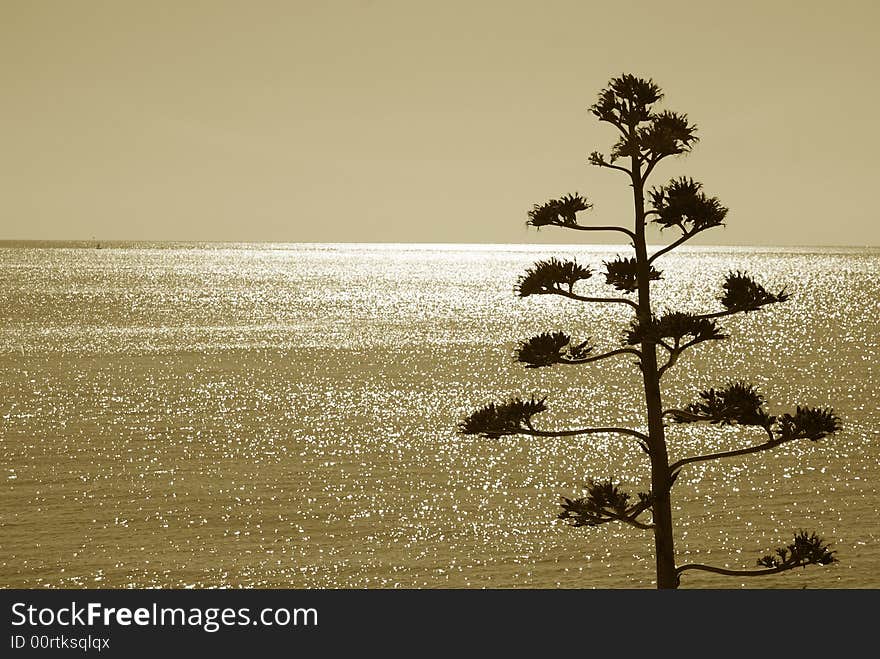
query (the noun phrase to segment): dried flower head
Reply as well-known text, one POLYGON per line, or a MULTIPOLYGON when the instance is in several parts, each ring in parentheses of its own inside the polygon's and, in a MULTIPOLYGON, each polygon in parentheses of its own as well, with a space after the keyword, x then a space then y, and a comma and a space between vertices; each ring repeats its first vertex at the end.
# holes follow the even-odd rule
MULTIPOLYGON (((612 285, 615 289, 628 292, 633 292, 637 290, 638 286, 638 269, 635 257, 628 258, 618 257, 615 260, 602 262, 606 269, 605 277, 606 283, 612 285)), ((649 280, 659 280, 662 274, 652 266, 649 266, 649 280)))
POLYGON ((737 271, 728 273, 723 286, 724 293, 720 300, 723 306, 729 311, 754 311, 768 304, 779 303, 788 300, 789 296, 784 289, 775 294, 768 291, 746 273, 737 271))
POLYGON ((559 199, 552 199, 541 205, 534 205, 533 209, 528 212, 527 224, 536 227, 551 225, 563 226, 576 224, 576 212, 590 209, 592 205, 583 197, 576 193, 567 195, 559 199))
POLYGON ((547 409, 543 398, 539 400, 533 397, 527 401, 517 398, 510 402, 502 404, 490 404, 474 412, 463 420, 459 425, 459 430, 464 434, 476 434, 491 438, 496 438, 507 435, 512 435, 531 428, 531 416, 547 409))
POLYGON ((526 364, 528 368, 534 368, 556 364, 564 359, 571 360, 577 360, 585 358, 593 349, 588 340, 578 344, 572 344, 570 336, 562 332, 546 332, 520 343, 515 354, 517 360, 526 364))
POLYGON ((636 345, 645 341, 658 342, 663 339, 672 339, 679 341, 690 336, 693 343, 711 340, 719 340, 727 337, 713 320, 679 312, 673 312, 652 319, 649 323, 643 323, 637 319, 633 321, 625 336, 626 343, 630 345, 636 345))
POLYGON ((775 550, 775 555, 767 555, 757 561, 757 565, 769 568, 786 568, 799 567, 814 564, 827 565, 838 561, 832 554, 837 553, 829 550, 829 545, 820 537, 813 533, 801 531, 796 534, 793 543, 775 550))
POLYGON ((526 297, 530 295, 552 293, 564 286, 571 293, 573 286, 577 281, 588 279, 592 276, 592 270, 588 267, 579 265, 575 260, 563 261, 554 258, 548 260, 535 263, 518 281, 515 289, 520 297, 526 297))
POLYGON ((684 234, 692 234, 713 227, 722 225, 728 211, 717 198, 709 198, 701 191, 702 185, 690 178, 683 177, 672 180, 664 186, 654 189, 649 193, 654 211, 658 216, 653 221, 665 229, 675 226, 679 227, 684 234))
POLYGON ((797 406, 795 414, 784 414, 778 418, 777 433, 780 439, 784 440, 804 438, 816 441, 836 432, 840 429, 840 419, 831 408, 813 408, 797 406))

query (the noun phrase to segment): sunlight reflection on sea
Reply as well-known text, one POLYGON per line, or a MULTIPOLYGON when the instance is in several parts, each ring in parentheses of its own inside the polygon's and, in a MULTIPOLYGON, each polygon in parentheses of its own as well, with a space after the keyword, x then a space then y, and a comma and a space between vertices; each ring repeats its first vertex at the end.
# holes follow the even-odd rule
MULTIPOLYGON (((579 494, 586 478, 614 476, 633 492, 647 489, 644 453, 621 437, 480 439, 457 434, 456 423, 473 408, 513 396, 546 395, 550 410, 539 417, 542 429, 624 424, 643 428, 639 375, 626 356, 596 365, 525 370, 510 358, 516 342, 546 330, 561 330, 610 348, 619 346, 628 310, 513 294, 517 277, 537 259, 567 255, 596 268, 620 252, 613 247, 405 245, 240 245, 0 248, 0 364, 0 441, 5 459, 2 469, 0 585, 8 587, 561 587, 588 588, 651 587, 653 579, 652 541, 647 533, 616 525, 574 530, 555 521, 559 497, 579 494)), ((678 560, 745 569, 801 528, 819 530, 838 552, 841 563, 753 581, 689 573, 682 584, 689 587, 880 588, 878 334, 880 251, 873 249, 692 248, 664 257, 655 295, 660 310, 716 310, 721 281, 729 270, 746 270, 770 288, 787 286, 793 297, 787 304, 721 322, 732 339, 695 348, 669 375, 663 394, 671 406, 688 403, 697 390, 744 377, 760 387, 772 412, 788 411, 794 404, 833 405, 844 421, 844 431, 830 439, 686 468, 674 490, 678 560)), ((758 442, 748 431, 688 426, 669 430, 672 458, 758 442)), ((600 275, 582 284, 585 294, 608 294, 600 275)))

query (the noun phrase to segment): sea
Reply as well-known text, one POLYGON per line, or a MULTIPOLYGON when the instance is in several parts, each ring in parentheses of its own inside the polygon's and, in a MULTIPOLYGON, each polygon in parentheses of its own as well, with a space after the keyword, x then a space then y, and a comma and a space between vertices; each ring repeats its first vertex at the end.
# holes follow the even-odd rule
MULTIPOLYGON (((538 259, 570 258, 597 271, 576 290, 587 296, 615 294, 601 276, 603 262, 628 253, 623 245, 548 245, 5 242, 0 244, 0 582, 2 588, 648 589, 656 586, 651 532, 617 523, 575 528, 558 519, 561 497, 581 497, 588 479, 611 479, 632 496, 649 488, 647 458, 626 436, 480 438, 459 433, 458 424, 473 409, 518 397, 546 397, 547 411, 534 417, 535 428, 551 431, 602 425, 646 429, 639 371, 628 354, 591 364, 526 369, 512 357, 518 343, 541 332, 560 330, 609 350, 621 347, 631 309, 543 295, 519 298, 514 291, 518 278, 538 259)), ((683 247, 657 260, 663 278, 653 284, 655 311, 714 312, 726 273, 745 271, 773 292, 785 288, 791 300, 765 310, 719 319, 729 339, 696 345, 663 378, 664 407, 680 407, 697 399, 700 390, 742 380, 757 386, 773 415, 792 411, 797 405, 832 406, 843 422, 839 433, 818 441, 801 440, 768 451, 685 466, 672 492, 677 561, 747 571, 803 529, 829 541, 838 563, 755 578, 685 571, 681 587, 711 589, 880 589, 880 248, 683 247)), ((751 428, 689 424, 666 429, 671 459, 752 446, 764 440, 751 428)))

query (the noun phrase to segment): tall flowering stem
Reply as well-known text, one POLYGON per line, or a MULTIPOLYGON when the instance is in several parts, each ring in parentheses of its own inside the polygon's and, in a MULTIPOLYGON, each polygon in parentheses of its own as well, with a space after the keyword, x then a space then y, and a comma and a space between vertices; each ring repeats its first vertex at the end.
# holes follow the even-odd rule
POLYGON ((626 175, 633 194, 633 222, 630 227, 586 223, 579 215, 592 210, 594 204, 579 193, 570 193, 534 206, 527 214, 527 224, 537 228, 551 227, 580 231, 606 231, 623 233, 629 238, 633 253, 604 262, 604 283, 617 293, 587 296, 582 288, 595 272, 590 266, 554 258, 535 263, 518 280, 514 291, 521 298, 553 294, 583 303, 628 305, 633 316, 621 336, 621 346, 602 349, 589 339, 581 341, 564 332, 551 329, 519 343, 513 357, 527 368, 586 365, 627 355, 641 374, 644 393, 644 420, 635 428, 605 425, 576 429, 536 428, 532 418, 547 410, 546 397, 517 398, 505 403, 491 403, 471 413, 458 426, 463 434, 498 440, 512 436, 569 437, 602 434, 624 436, 649 457, 651 489, 633 498, 611 479, 587 481, 583 497, 563 498, 560 519, 575 527, 590 527, 618 521, 653 534, 658 588, 678 588, 683 573, 692 570, 735 576, 763 576, 809 565, 829 565, 837 561, 826 542, 814 533, 798 532, 793 542, 756 561, 759 569, 740 570, 697 564, 676 565, 671 494, 681 470, 696 462, 744 457, 799 440, 819 441, 841 430, 840 420, 831 407, 796 406, 795 411, 772 416, 764 407, 764 396, 742 379, 698 393, 696 402, 664 410, 661 380, 688 350, 727 339, 729 335, 715 320, 719 318, 760 311, 790 299, 784 287, 773 292, 744 271, 730 271, 721 285, 720 310, 695 313, 676 311, 654 312, 651 285, 663 277, 654 262, 700 233, 724 225, 729 210, 715 197, 707 195, 701 183, 683 175, 648 190, 648 179, 663 160, 688 152, 697 144, 696 128, 685 114, 655 107, 664 98, 660 87, 651 80, 626 73, 610 80, 589 110, 599 121, 614 127, 618 138, 606 155, 596 150, 588 158, 589 164, 626 175), (762 431, 767 439, 727 451, 670 460, 666 434, 680 424, 700 423, 762 431), (678 233, 668 244, 649 255, 645 232, 649 224, 678 233))

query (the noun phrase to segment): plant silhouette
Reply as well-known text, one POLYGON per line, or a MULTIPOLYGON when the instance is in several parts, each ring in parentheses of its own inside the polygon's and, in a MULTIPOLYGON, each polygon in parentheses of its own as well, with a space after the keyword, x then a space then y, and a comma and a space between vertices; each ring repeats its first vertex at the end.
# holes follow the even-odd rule
POLYGON ((588 341, 577 341, 563 332, 546 332, 520 343, 514 356, 528 368, 586 364, 623 355, 635 356, 643 381, 646 431, 620 427, 549 430, 536 428, 532 418, 547 409, 546 399, 518 399, 477 409, 460 423, 460 432, 492 438, 521 434, 542 437, 614 433, 630 437, 649 456, 651 491, 632 497, 611 480, 588 481, 585 498, 563 499, 561 517, 576 528, 619 521, 653 534, 658 589, 678 588, 684 571, 699 570, 734 576, 771 575, 798 567, 837 562, 825 541, 814 533, 796 532, 793 542, 758 560, 755 569, 734 570, 699 564, 676 565, 670 494, 680 472, 690 464, 766 451, 797 439, 820 440, 840 429, 840 421, 832 409, 797 406, 794 412, 775 416, 765 410, 763 396, 748 382, 737 381, 697 393, 696 401, 677 408, 663 408, 662 378, 687 350, 699 344, 728 338, 716 319, 737 314, 757 312, 768 305, 783 303, 790 297, 785 290, 769 291, 746 272, 730 272, 722 284, 719 302, 723 310, 701 314, 674 312, 654 315, 650 284, 662 276, 656 265, 660 258, 696 235, 723 224, 728 211, 717 198, 707 196, 700 183, 683 176, 648 190, 647 181, 660 161, 690 151, 697 141, 696 128, 684 114, 654 108, 664 95, 654 81, 627 74, 611 79, 589 111, 616 130, 619 137, 607 155, 595 151, 588 157, 591 165, 623 174, 631 185, 634 205, 633 227, 580 224, 578 214, 593 207, 581 194, 569 194, 534 207, 528 214, 528 225, 582 231, 618 232, 627 236, 635 255, 603 263, 605 283, 616 291, 605 298, 577 294, 578 283, 593 277, 593 269, 573 261, 549 260, 537 262, 517 281, 518 296, 555 295, 586 303, 627 305, 634 315, 623 335, 623 347, 603 352, 588 341), (667 424, 704 423, 741 426, 746 431, 758 431, 764 439, 745 448, 683 458, 670 463, 666 440, 667 424), (649 255, 645 232, 649 222, 679 235, 667 245, 649 255))

